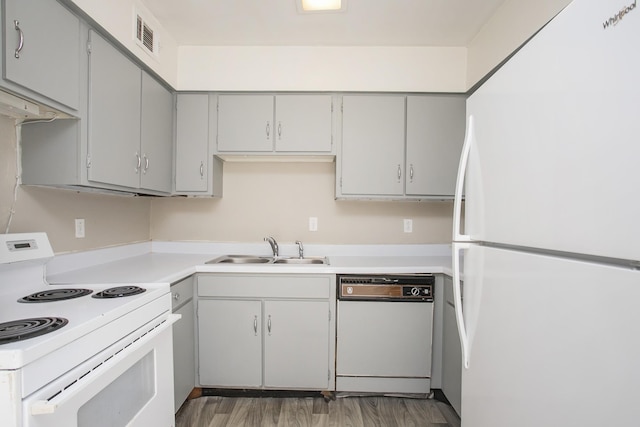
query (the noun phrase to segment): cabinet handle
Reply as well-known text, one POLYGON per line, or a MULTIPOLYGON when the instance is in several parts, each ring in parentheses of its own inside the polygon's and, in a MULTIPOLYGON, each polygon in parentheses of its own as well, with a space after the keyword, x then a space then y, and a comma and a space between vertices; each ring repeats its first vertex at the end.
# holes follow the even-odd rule
POLYGON ((258 330, 258 315, 254 316, 253 329, 254 327, 254 336, 257 336, 258 330))
POLYGON ((149 167, 149 160, 145 153, 144 156, 143 154, 145 164, 143 170, 143 174, 147 174, 146 173, 149 167))
POLYGON ((24 35, 19 25, 20 25, 18 20, 14 20, 14 27, 16 31, 17 31, 19 36, 19 40, 17 48, 15 50, 14 54, 15 58, 19 59, 20 57, 20 53, 23 48, 24 44, 24 35))
POLYGON ((271 324, 271 315, 269 315, 268 318, 267 327, 268 331, 268 335, 271 335, 271 329, 272 331, 271 324))
POLYGON ((410 166, 410 171, 409 171, 410 179, 411 183, 413 181, 414 173, 413 165, 411 163, 410 166))
POLYGON ((176 301, 178 301, 180 297, 180 294, 176 292, 176 293, 173 294, 173 299, 176 301))
POLYGON ((204 165, 202 160, 200 165, 199 172, 202 180, 204 177, 204 165))
POLYGON ((397 169, 397 173, 398 181, 400 181, 402 176, 401 166, 402 165, 398 164, 397 169))
POLYGON ((278 135, 278 139, 281 139, 282 131, 282 127, 281 122, 278 122, 278 130, 277 128, 278 135))
POLYGON ((267 121, 266 126, 266 134, 268 140, 270 137, 270 123, 271 122, 267 121))
POLYGON ((138 173, 141 167, 141 157, 138 152, 135 153, 137 160, 135 170, 136 174, 138 173))

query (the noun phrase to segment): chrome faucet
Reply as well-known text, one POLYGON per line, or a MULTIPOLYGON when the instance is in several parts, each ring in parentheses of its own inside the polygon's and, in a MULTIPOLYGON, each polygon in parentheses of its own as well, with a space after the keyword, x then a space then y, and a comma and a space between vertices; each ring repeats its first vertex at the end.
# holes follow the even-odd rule
POLYGON ((266 241, 270 244, 273 254, 274 257, 278 257, 279 256, 279 252, 278 245, 276 241, 273 237, 269 236, 264 238, 264 241, 266 241))
POLYGON ((298 240, 298 241, 294 242, 298 245, 299 254, 299 258, 304 258, 304 250, 302 242, 298 240))

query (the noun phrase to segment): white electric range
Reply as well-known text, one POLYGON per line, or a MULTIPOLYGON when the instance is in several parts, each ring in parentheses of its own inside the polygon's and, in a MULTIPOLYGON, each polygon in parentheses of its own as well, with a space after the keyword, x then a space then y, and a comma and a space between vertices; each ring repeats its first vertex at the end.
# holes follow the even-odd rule
POLYGON ((46 282, 45 265, 54 255, 45 233, 0 234, 0 418, 3 426, 19 427, 148 426, 174 426, 173 390, 172 325, 178 318, 172 314, 169 283, 95 284, 88 285, 76 284, 52 285, 46 282))

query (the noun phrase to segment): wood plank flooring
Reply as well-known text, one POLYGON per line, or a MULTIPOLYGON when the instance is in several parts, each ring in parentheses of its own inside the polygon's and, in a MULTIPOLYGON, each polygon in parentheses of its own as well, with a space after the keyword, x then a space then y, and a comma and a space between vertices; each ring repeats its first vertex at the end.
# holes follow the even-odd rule
POLYGON ((432 399, 418 399, 374 396, 358 397, 339 397, 333 401, 326 401, 321 397, 238 397, 204 396, 186 402, 176 414, 176 427, 254 427, 258 426, 337 427, 460 427, 460 420, 451 407, 445 403, 432 399))

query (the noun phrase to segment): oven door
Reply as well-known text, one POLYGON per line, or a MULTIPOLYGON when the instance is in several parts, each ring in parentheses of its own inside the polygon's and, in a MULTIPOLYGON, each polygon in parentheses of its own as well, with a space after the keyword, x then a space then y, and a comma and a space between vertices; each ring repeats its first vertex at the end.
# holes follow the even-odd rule
POLYGON ((174 426, 172 325, 180 316, 164 314, 132 333, 89 360, 23 400, 24 426, 29 427, 62 427, 153 426, 164 427, 174 426))

